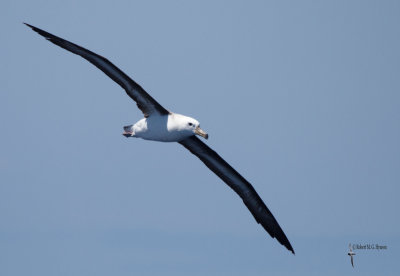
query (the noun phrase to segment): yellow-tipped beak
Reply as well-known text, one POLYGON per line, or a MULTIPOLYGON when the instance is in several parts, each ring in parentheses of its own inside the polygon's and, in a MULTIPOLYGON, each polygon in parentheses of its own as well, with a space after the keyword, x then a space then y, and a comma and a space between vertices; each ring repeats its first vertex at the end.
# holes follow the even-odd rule
POLYGON ((195 135, 196 134, 203 137, 203 138, 208 139, 208 134, 199 127, 196 127, 195 131, 195 135))

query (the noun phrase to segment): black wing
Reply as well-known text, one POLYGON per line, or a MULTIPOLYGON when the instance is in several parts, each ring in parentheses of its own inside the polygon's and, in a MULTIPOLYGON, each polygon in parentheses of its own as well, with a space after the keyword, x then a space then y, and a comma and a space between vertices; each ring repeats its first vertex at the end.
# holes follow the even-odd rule
POLYGON ((82 57, 97 67, 123 88, 124 88, 127 94, 136 102, 138 107, 143 113, 146 118, 155 112, 161 115, 167 115, 170 113, 154 99, 139 85, 118 68, 105 58, 80 46, 58 37, 31 25, 23 23, 54 44, 82 57))
POLYGON ((179 142, 182 145, 201 160, 204 164, 218 176, 241 197, 243 201, 254 217, 273 238, 277 238, 278 241, 294 254, 294 251, 289 241, 274 217, 250 183, 245 179, 213 150, 194 135, 179 142))
POLYGON ((353 268, 354 266, 353 255, 351 255, 351 262, 353 268))

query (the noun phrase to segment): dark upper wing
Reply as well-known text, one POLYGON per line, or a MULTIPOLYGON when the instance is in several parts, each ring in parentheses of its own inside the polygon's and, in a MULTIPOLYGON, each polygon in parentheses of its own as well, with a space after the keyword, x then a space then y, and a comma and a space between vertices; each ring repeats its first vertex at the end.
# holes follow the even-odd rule
POLYGON ((195 136, 192 136, 178 143, 180 143, 193 154, 197 156, 205 165, 217 175, 239 195, 258 223, 260 223, 263 227, 272 237, 277 238, 278 241, 294 254, 294 251, 289 241, 276 220, 250 183, 245 179, 213 150, 195 136))
POLYGON ((125 89, 127 94, 136 102, 138 107, 143 112, 145 117, 147 117, 156 112, 161 115, 166 115, 170 113, 155 100, 138 84, 130 78, 127 75, 105 58, 84 48, 40 29, 28 24, 24 23, 28 26, 51 42, 75 54, 79 55, 94 65, 125 89))

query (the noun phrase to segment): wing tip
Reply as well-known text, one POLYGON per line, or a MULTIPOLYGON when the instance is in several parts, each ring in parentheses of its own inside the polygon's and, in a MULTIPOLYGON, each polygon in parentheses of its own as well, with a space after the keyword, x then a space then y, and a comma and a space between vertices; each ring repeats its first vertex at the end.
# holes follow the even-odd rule
POLYGON ((38 33, 40 35, 44 37, 45 39, 49 40, 53 41, 52 40, 57 38, 57 37, 41 29, 27 23, 24 22, 22 23, 29 27, 34 31, 38 33))
POLYGON ((271 229, 271 225, 264 222, 263 221, 259 222, 270 236, 275 239, 288 250, 292 252, 293 255, 295 255, 295 252, 290 242, 280 226, 274 218, 274 224, 272 224, 276 227, 275 229, 271 229))
POLYGON ((295 255, 295 252, 292 246, 289 241, 286 237, 285 235, 283 239, 276 237, 279 242, 280 243, 288 250, 292 252, 293 255, 295 255))
POLYGON ((34 30, 37 28, 25 22, 23 22, 23 24, 29 27, 34 30))

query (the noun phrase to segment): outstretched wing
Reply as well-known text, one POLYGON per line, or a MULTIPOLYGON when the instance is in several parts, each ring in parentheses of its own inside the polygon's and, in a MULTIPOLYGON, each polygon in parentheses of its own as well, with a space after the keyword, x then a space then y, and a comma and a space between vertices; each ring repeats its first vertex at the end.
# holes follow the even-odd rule
POLYGON ((264 203, 251 184, 245 179, 234 169, 213 150, 194 135, 179 142, 182 145, 201 160, 204 164, 218 176, 241 197, 243 201, 254 217, 257 222, 261 224, 266 231, 274 238, 275 238, 283 245, 294 254, 294 251, 289 241, 276 220, 264 203))
POLYGON ((170 113, 154 99, 138 84, 118 68, 105 58, 80 46, 63 39, 26 23, 23 23, 39 34, 54 44, 82 57, 94 65, 122 87, 131 98, 136 102, 138 107, 143 113, 146 118, 155 112, 161 115, 167 115, 170 113))

